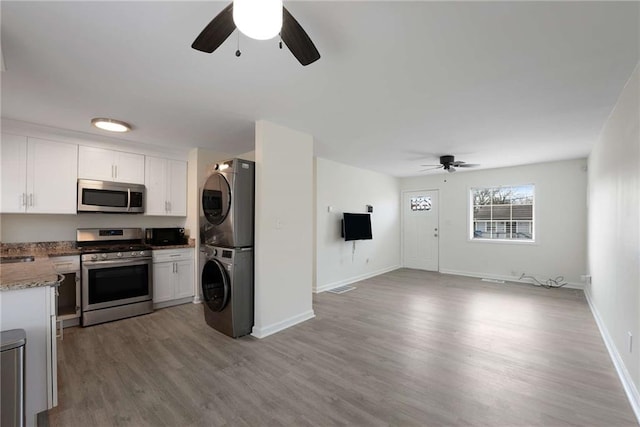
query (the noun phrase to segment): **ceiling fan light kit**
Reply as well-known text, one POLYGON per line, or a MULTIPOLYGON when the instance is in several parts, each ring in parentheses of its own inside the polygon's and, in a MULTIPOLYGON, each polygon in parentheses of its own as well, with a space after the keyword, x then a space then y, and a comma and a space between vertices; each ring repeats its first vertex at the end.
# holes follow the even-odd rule
POLYGON ((248 37, 258 40, 265 40, 272 39, 280 33, 283 21, 283 7, 282 0, 234 0, 233 5, 233 20, 238 30, 248 37))
POLYGON ((429 168, 421 170, 421 172, 424 171, 439 169, 443 169, 450 173, 455 172, 458 167, 466 168, 471 167, 476 167, 480 165, 476 164, 470 164, 463 161, 455 161, 455 157, 452 155, 444 155, 439 157, 440 163, 439 165, 421 165, 429 168))
MULTIPOLYGON (((208 53, 215 51, 237 28, 242 32, 250 37, 262 40, 275 37, 279 32, 282 41, 288 48, 297 60, 304 66, 311 64, 320 58, 320 54, 306 32, 297 21, 282 4, 282 0, 234 0, 234 2, 225 7, 201 32, 191 45, 193 49, 208 53), (256 21, 261 27, 265 22, 269 22, 267 30, 252 28, 256 21), (240 11, 236 12, 237 7, 240 11)), ((238 49, 235 56, 241 56, 238 49)))

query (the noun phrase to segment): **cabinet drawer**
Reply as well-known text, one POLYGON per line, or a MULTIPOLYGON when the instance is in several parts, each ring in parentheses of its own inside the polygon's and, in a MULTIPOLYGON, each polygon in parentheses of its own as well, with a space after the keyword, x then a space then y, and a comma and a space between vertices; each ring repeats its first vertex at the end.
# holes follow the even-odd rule
POLYGON ((184 260, 188 260, 193 258, 193 248, 185 248, 183 249, 176 249, 154 250, 152 254, 153 263, 168 262, 172 262, 184 260))

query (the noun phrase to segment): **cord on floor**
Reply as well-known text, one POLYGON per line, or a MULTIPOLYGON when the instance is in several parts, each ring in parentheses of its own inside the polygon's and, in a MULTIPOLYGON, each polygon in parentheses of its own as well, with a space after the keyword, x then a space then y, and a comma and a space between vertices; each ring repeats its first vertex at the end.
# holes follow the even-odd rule
POLYGON ((523 272, 519 279, 519 280, 526 279, 531 279, 534 283, 529 283, 535 286, 539 286, 548 289, 555 288, 559 288, 564 286, 568 284, 565 280, 563 276, 558 276, 555 278, 550 278, 543 282, 542 282, 535 277, 530 275, 527 275, 523 272))

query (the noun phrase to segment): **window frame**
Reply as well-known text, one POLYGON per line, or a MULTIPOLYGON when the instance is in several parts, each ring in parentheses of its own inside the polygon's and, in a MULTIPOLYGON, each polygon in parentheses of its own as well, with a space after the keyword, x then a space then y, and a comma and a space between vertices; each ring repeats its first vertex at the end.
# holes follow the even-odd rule
MULTIPOLYGON (((503 185, 479 185, 467 187, 467 241, 477 243, 504 244, 527 245, 537 244, 536 208, 536 183, 528 183, 503 185), (524 186, 533 186, 532 216, 531 223, 533 231, 531 239, 504 239, 478 238, 474 237, 474 219, 473 214, 474 200, 473 191, 479 189, 489 189, 504 188, 521 187, 524 186)), ((512 219, 507 222, 514 222, 512 219)))

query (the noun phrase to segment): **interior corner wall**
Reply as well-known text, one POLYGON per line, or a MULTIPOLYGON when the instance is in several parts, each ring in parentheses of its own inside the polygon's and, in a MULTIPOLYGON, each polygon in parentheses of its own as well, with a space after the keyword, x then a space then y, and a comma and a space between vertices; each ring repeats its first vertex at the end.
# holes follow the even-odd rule
POLYGON ((523 272, 544 280, 562 275, 571 287, 582 287, 580 276, 586 274, 586 159, 545 163, 513 167, 471 171, 460 171, 453 174, 439 173, 421 177, 405 178, 401 180, 401 190, 439 190, 439 222, 440 228, 439 251, 439 271, 446 273, 506 280, 517 280, 523 272), (515 185, 535 184, 534 216, 535 243, 514 243, 469 241, 469 193, 471 188, 515 185))
POLYGON ((313 137, 266 121, 257 121, 256 129, 255 249, 255 324, 252 335, 261 338, 313 317, 312 300, 313 260, 313 137))
POLYGON ((320 292, 365 279, 400 267, 400 200, 399 179, 393 177, 316 157, 315 165, 316 175, 316 277, 314 291, 320 292), (372 222, 373 240, 356 241, 354 252, 352 242, 345 242, 341 234, 341 221, 343 212, 366 213, 366 205, 373 205, 372 222))
POLYGON ((597 321, 637 416, 640 421, 640 400, 638 392, 640 388, 640 331, 640 67, 639 63, 624 89, 602 132, 601 137, 592 150, 588 164, 589 191, 588 222, 589 239, 588 246, 588 265, 592 281, 586 292, 597 321))

